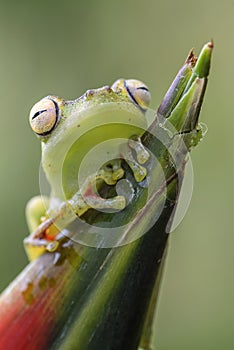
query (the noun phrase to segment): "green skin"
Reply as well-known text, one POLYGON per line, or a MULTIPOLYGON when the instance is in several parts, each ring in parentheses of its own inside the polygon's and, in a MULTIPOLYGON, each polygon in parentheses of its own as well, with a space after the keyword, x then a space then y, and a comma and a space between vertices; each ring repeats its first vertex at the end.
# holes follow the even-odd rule
POLYGON ((107 86, 93 90, 88 90, 83 96, 73 101, 66 101, 60 98, 53 96, 46 97, 37 103, 32 109, 30 115, 30 126, 42 142, 42 166, 51 187, 51 197, 38 196, 31 199, 26 208, 26 217, 31 235, 24 240, 25 248, 29 259, 33 260, 46 251, 54 251, 59 246, 55 236, 78 216, 82 216, 89 208, 102 209, 123 210, 126 206, 126 198, 121 195, 110 198, 102 198, 98 193, 97 189, 104 182, 109 185, 113 185, 124 176, 124 171, 121 167, 121 158, 126 160, 134 174, 136 181, 141 182, 146 177, 146 169, 143 165, 149 158, 149 154, 141 143, 140 138, 146 127, 146 121, 144 114, 149 105, 150 99, 150 94, 146 86, 141 81, 119 79, 111 87, 107 86), (54 240, 49 240, 45 233, 48 229, 53 232, 54 240), (136 159, 131 152, 133 148, 136 159), (47 218, 43 223, 42 217, 47 218), (77 182, 78 173, 80 177, 77 182))

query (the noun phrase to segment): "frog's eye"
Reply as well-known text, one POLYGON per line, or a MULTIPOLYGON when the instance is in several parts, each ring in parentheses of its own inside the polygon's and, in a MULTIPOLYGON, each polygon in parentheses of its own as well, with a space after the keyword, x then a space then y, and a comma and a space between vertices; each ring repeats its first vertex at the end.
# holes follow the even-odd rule
POLYGON ((151 97, 148 87, 142 82, 138 80, 131 79, 123 80, 125 79, 120 79, 113 84, 112 89, 117 92, 121 90, 125 90, 127 92, 128 96, 140 109, 144 111, 148 108, 150 103, 151 97))
POLYGON ((41 136, 45 136, 49 134, 50 134, 57 124, 60 116, 59 115, 59 99, 55 97, 49 97, 51 96, 42 99, 42 100, 35 104, 31 110, 29 119, 31 128, 37 135, 41 136))
POLYGON ((150 103, 151 96, 149 91, 146 85, 140 81, 131 79, 129 79, 124 81, 124 84, 129 96, 138 106, 144 110, 148 108, 150 103))

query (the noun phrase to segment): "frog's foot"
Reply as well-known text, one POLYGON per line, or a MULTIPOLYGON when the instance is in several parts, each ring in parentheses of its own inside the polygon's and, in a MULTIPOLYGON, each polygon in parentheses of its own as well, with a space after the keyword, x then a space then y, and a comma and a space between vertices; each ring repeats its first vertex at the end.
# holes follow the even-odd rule
POLYGON ((114 178, 103 169, 101 169, 99 173, 94 176, 89 176, 80 189, 72 198, 68 201, 75 213, 79 216, 83 215, 87 210, 91 208, 96 209, 106 209, 121 210, 126 207, 126 200, 124 196, 117 196, 110 198, 104 198, 99 195, 97 188, 97 180, 101 180, 111 185, 116 183, 120 175, 123 176, 123 171, 116 168, 114 172, 114 178))
POLYGON ((34 260, 47 251, 51 252, 56 250, 58 246, 58 242, 55 240, 57 236, 60 231, 54 223, 57 220, 49 218, 45 218, 38 226, 29 236, 24 239, 24 247, 28 257, 30 261, 34 260))
POLYGON ((35 238, 30 235, 24 239, 24 246, 28 257, 30 261, 33 261, 46 252, 53 252, 57 250, 59 246, 59 242, 55 240, 51 241, 51 240, 35 238))
POLYGON ((133 136, 129 141, 128 145, 122 145, 121 150, 121 154, 124 159, 128 164, 132 170, 136 181, 140 182, 146 177, 147 173, 147 169, 141 165, 146 163, 150 157, 150 155, 141 142, 140 138, 138 137, 133 136), (137 162, 135 159, 133 155, 132 150, 134 150, 136 154, 136 156, 137 162))
POLYGON ((29 236, 30 237, 25 238, 24 241, 24 246, 28 257, 30 261, 32 261, 36 259, 40 256, 46 252, 53 252, 57 250, 59 246, 59 242, 55 240, 56 241, 50 241, 43 239, 42 240, 33 238, 29 236))
POLYGON ((29 261, 33 261, 46 252, 46 248, 49 242, 45 241, 47 240, 34 239, 33 237, 29 236, 24 239, 24 247, 29 260, 29 261))
POLYGON ((124 176, 124 171, 121 167, 121 161, 120 159, 116 159, 114 160, 108 161, 108 163, 103 166, 99 171, 96 177, 97 178, 99 178, 105 181, 105 183, 109 185, 113 185, 117 183, 116 182, 124 176))

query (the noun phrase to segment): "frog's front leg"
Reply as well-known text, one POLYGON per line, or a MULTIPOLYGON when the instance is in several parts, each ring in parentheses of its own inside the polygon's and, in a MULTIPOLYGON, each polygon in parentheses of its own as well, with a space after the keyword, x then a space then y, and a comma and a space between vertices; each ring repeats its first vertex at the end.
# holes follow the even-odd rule
MULTIPOLYGON (((101 210, 109 209, 114 210, 123 210, 126 206, 126 198, 123 196, 116 196, 109 198, 104 198, 99 195, 97 188, 98 181, 104 182, 109 185, 113 185, 124 176, 124 172, 121 166, 121 160, 117 159, 109 162, 98 171, 97 174, 89 176, 77 192, 71 198, 66 201, 61 203, 57 211, 49 218, 46 209, 49 199, 44 197, 37 197, 29 202, 26 212, 27 219, 30 231, 34 231, 24 241, 25 249, 30 260, 33 260, 42 254, 46 251, 53 252, 58 248, 59 243, 56 239, 58 233, 72 222, 78 216, 80 217, 90 208, 101 210), (43 216, 46 220, 42 221, 43 216)), ((139 138, 134 137, 130 139, 128 144, 123 145, 120 151, 121 157, 128 163, 134 174, 136 181, 139 182, 145 178, 147 171, 141 164, 146 163, 149 158, 149 154, 142 144, 139 138), (132 150, 135 150, 136 160, 133 155, 132 150)))
POLYGON ((97 189, 99 181, 104 182, 109 185, 114 185, 119 179, 123 177, 124 172, 120 165, 120 160, 113 160, 99 170, 97 174, 89 176, 79 190, 68 202, 72 207, 77 216, 81 216, 90 208, 103 210, 106 209, 121 210, 126 207, 126 200, 124 196, 116 196, 109 198, 104 198, 100 196, 97 189))
MULTIPOLYGON (((107 199, 101 197, 98 193, 96 186, 98 180, 102 180, 109 185, 113 185, 124 176, 124 172, 121 166, 121 159, 109 161, 105 166, 103 166, 95 176, 90 176, 81 188, 69 201, 78 216, 82 216, 84 212, 90 208, 99 209, 108 209, 121 210, 126 207, 126 198, 123 196, 117 196, 107 199)), ((140 137, 134 136, 129 140, 128 144, 122 144, 120 151, 120 155, 129 165, 133 172, 135 178, 137 182, 141 182, 147 175, 147 169, 141 165, 146 163, 150 157, 149 153, 141 142, 140 137), (134 157, 131 150, 135 150, 136 160, 134 157)))
POLYGON ((124 196, 117 196, 107 199, 100 196, 97 191, 96 186, 98 181, 103 181, 109 185, 115 184, 124 174, 124 172, 120 165, 120 161, 118 160, 110 162, 95 175, 89 176, 79 190, 68 200, 61 203, 57 210, 51 212, 45 209, 49 207, 49 198, 41 196, 33 198, 28 204, 26 208, 26 217, 31 234, 24 239, 24 246, 30 261, 35 259, 47 251, 52 252, 56 250, 59 246, 59 242, 56 239, 59 233, 79 216, 80 218, 89 208, 100 209, 110 209, 119 210, 124 209, 126 205, 126 201, 124 196))

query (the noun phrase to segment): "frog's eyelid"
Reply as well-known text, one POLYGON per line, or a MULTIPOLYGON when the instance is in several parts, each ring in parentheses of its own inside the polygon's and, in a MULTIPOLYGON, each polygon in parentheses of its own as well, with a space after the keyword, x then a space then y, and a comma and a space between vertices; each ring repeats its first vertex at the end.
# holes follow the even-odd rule
POLYGON ((41 114, 47 111, 46 109, 39 111, 34 114, 32 118, 32 120, 39 116, 41 114))

